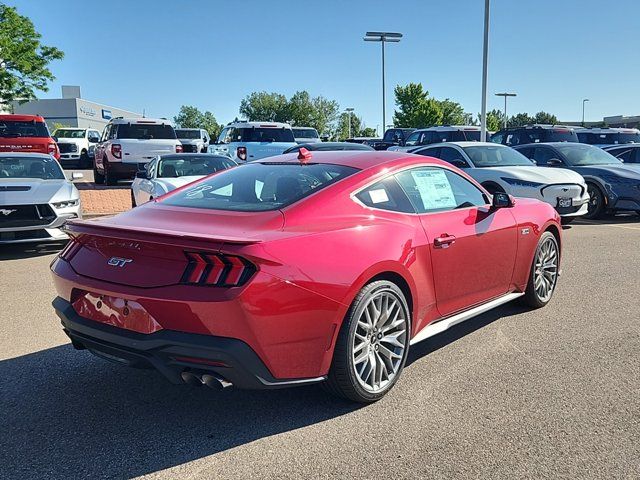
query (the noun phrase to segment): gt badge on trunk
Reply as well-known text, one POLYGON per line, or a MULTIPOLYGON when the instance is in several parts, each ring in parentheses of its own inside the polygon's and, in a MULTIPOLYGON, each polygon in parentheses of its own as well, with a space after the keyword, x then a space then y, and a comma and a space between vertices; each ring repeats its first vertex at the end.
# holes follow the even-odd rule
POLYGON ((132 259, 123 258, 119 257, 112 257, 107 261, 108 265, 116 267, 123 267, 127 264, 133 261, 132 259))

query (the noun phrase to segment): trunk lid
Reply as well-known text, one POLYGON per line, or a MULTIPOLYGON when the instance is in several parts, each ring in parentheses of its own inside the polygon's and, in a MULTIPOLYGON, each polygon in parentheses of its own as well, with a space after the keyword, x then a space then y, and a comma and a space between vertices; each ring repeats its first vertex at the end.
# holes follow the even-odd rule
POLYGON ((0 153, 9 152, 25 152, 48 153, 48 145, 53 141, 47 138, 33 137, 2 137, 0 140, 0 153))
POLYGON ((179 140, 171 139, 119 139, 118 142, 122 147, 122 161, 125 163, 145 163, 160 155, 176 153, 176 146, 180 144, 179 140))
POLYGON ((175 207, 167 207, 155 203, 142 206, 114 217, 91 221, 76 221, 68 223, 66 229, 74 238, 74 244, 60 256, 69 255, 68 261, 78 274, 96 279, 119 284, 145 288, 161 287, 181 283, 190 261, 185 252, 201 252, 209 254, 220 252, 227 245, 247 245, 260 242, 265 232, 282 228, 283 220, 281 211, 257 212, 226 212, 175 207))

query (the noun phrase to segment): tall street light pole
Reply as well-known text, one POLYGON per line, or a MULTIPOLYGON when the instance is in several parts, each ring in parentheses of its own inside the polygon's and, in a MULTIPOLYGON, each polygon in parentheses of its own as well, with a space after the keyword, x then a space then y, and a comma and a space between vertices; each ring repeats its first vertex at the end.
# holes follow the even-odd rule
POLYGON ((394 32, 366 32, 364 39, 364 41, 379 42, 381 43, 382 51, 382 118, 383 116, 382 126, 386 125, 386 106, 385 83, 385 43, 395 43, 400 42, 400 39, 404 36, 400 33, 394 32))
POLYGON ((484 25, 483 56, 482 88, 481 124, 481 136, 480 140, 485 143, 487 134, 486 116, 487 112, 487 90, 488 56, 489 25, 490 0, 485 0, 484 25))
POLYGON ((514 93, 502 92, 504 93, 496 93, 495 96, 500 96, 504 97, 504 102, 503 121, 503 128, 507 129, 507 97, 514 97, 518 95, 514 93))
POLYGON ((351 120, 352 113, 354 110, 355 109, 350 107, 345 109, 348 114, 348 137, 350 138, 352 137, 351 120))
POLYGON ((582 125, 584 128, 585 124, 585 103, 589 101, 589 99, 583 99, 582 102, 582 125))

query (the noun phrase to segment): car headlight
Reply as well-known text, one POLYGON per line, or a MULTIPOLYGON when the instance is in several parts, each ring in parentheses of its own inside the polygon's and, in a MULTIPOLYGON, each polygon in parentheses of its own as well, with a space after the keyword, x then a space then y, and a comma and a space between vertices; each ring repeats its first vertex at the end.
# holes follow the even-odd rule
POLYGON ((51 204, 57 209, 61 209, 76 206, 79 204, 79 199, 73 199, 75 200, 71 200, 60 202, 56 202, 51 204))
POLYGON ((502 180, 511 185, 524 187, 537 188, 542 186, 545 184, 541 183, 535 182, 518 179, 514 178, 506 177, 501 177, 502 180))

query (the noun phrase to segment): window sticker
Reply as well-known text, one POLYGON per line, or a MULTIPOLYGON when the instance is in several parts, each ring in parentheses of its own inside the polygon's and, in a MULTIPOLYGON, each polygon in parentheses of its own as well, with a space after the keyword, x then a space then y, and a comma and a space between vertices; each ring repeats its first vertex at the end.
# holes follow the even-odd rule
POLYGON ((389 198, 385 189, 377 189, 375 190, 371 190, 370 189, 369 194, 371 201, 373 204, 384 203, 389 201, 389 198))
POLYGON ((454 194, 446 174, 443 170, 435 169, 431 170, 423 170, 411 172, 425 209, 430 210, 455 208, 457 204, 454 194))

